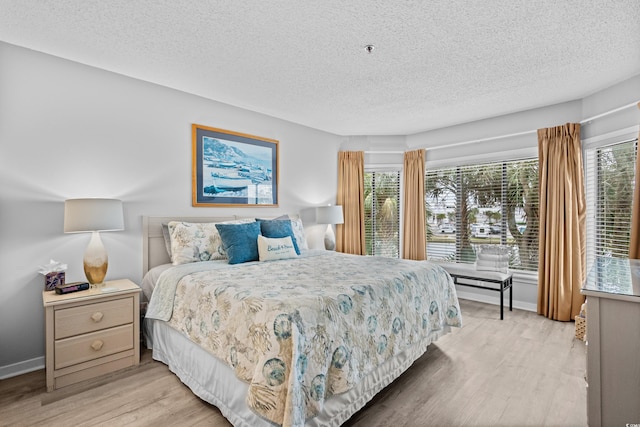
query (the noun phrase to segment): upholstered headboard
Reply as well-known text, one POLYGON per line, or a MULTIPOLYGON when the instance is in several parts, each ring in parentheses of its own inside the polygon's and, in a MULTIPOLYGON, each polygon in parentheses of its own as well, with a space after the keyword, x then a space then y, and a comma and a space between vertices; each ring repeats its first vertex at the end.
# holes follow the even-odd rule
MULTIPOLYGON (((149 269, 162 264, 171 263, 170 258, 167 252, 162 231, 162 225, 172 221, 199 222, 220 222, 239 219, 247 216, 229 215, 231 216, 209 217, 177 217, 143 216, 143 278, 149 269)), ((299 215, 289 215, 290 218, 297 219, 299 215)))

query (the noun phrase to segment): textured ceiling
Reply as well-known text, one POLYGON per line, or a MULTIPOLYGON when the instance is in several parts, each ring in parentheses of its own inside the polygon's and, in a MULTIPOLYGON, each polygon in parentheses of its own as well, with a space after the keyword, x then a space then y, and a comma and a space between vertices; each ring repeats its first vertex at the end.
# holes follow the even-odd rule
POLYGON ((404 135, 498 115, 578 99, 640 73, 640 0, 445 0, 441 1, 359 0, 207 0, 0 0, 0 40, 316 128, 342 135, 404 135), (371 55, 364 49, 369 43, 376 46, 371 55))

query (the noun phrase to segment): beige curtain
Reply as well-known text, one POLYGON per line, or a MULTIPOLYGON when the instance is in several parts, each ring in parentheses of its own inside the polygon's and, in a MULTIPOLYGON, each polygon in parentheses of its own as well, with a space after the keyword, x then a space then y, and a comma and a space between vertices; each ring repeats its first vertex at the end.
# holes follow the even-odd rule
MULTIPOLYGON (((640 149, 636 157, 635 178, 635 184, 633 202, 632 219, 629 254, 629 258, 634 259, 640 259, 640 149)), ((639 146, 640 148, 640 133, 638 141, 639 146)), ((640 103, 638 103, 638 108, 640 108, 640 103)))
POLYGON ((364 152, 360 151, 356 152, 342 151, 338 153, 338 181, 337 204, 343 206, 344 224, 336 225, 336 251, 352 254, 362 255, 366 254, 365 245, 364 214, 364 152))
POLYGON ((425 150, 421 149, 404 153, 404 205, 403 238, 403 258, 415 260, 426 260, 426 234, 425 225, 426 221, 425 204, 425 150))
POLYGON ((568 124, 561 126, 538 130, 539 158, 540 210, 539 255, 538 313, 555 320, 568 321, 578 315, 585 298, 579 293, 586 275, 586 224, 584 179, 580 135, 580 124, 568 124))

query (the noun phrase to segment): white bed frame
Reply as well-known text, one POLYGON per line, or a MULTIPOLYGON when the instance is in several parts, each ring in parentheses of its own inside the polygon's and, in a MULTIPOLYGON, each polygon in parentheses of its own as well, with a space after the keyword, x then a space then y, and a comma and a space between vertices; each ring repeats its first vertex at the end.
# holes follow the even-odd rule
MULTIPOLYGON (((224 416, 236 426, 256 427, 260 426, 273 427, 273 425, 252 412, 243 401, 248 385, 238 380, 232 370, 209 354, 196 344, 192 343, 181 334, 161 321, 145 322, 145 332, 148 337, 148 342, 154 349, 153 358, 164 362, 197 396, 219 408, 224 416), (225 398, 201 385, 217 383, 225 384, 226 389, 221 393, 225 398), (206 380, 195 379, 188 369, 198 370, 198 378, 208 376, 206 380), (151 332, 158 340, 149 342, 151 332), (182 361, 185 353, 188 357, 187 362, 182 361), (205 376, 206 371, 215 373, 205 376), (165 344, 165 339, 173 344, 165 344), (187 368, 190 366, 200 366, 195 368, 187 368), (188 348, 191 343, 193 348, 188 348)), ((420 357, 426 352, 429 342, 420 342, 398 355, 395 359, 391 359, 363 378, 354 388, 343 394, 333 396, 325 401, 323 410, 318 416, 307 421, 306 426, 339 426, 347 420, 383 389, 403 373, 420 357)), ((143 275, 153 267, 170 262, 166 249, 162 232, 162 225, 171 221, 199 222, 219 222, 245 218, 241 216, 211 217, 155 217, 143 216, 143 275)), ((448 327, 441 332, 449 331, 448 327)), ((298 215, 290 215, 292 219, 298 215)))

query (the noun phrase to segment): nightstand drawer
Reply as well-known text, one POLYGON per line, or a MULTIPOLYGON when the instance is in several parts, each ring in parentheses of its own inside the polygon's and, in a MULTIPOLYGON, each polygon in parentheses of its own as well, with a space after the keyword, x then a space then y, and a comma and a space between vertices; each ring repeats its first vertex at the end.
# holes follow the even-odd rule
POLYGON ((55 344, 55 369, 60 369, 65 367, 130 349, 134 348, 133 335, 133 325, 129 324, 100 331, 56 341, 55 344))
POLYGON ((70 308, 60 309, 55 311, 55 339, 60 339, 126 324, 133 322, 133 297, 128 297, 115 300, 91 304, 70 308))

